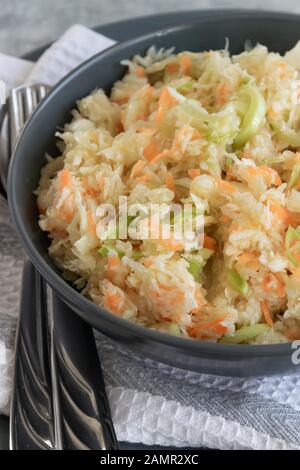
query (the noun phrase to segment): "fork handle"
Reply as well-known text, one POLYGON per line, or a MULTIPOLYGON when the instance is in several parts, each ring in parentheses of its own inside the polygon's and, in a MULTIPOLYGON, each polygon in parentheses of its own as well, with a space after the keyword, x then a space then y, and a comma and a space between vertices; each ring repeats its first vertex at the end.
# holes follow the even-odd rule
POLYGON ((55 439, 53 420, 52 393, 49 358, 49 337, 47 329, 46 306, 46 286, 43 279, 30 262, 26 261, 24 266, 20 310, 16 340, 14 375, 11 401, 10 422, 10 448, 14 450, 26 449, 35 450, 49 450, 54 449, 55 439))
POLYGON ((102 372, 99 360, 92 328, 78 316, 52 291, 52 300, 49 313, 51 329, 51 361, 54 413, 56 425, 56 448, 72 450, 115 450, 119 448, 112 421, 102 372))

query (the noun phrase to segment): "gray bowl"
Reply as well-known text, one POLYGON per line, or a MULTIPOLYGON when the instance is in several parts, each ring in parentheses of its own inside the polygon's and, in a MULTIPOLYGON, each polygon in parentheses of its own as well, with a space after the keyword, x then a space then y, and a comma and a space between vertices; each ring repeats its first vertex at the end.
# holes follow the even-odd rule
POLYGON ((79 293, 63 279, 48 254, 48 241, 46 235, 39 229, 36 202, 33 192, 37 186, 41 169, 45 163, 45 152, 56 153, 54 135, 57 128, 71 119, 70 111, 77 100, 87 95, 95 88, 104 88, 108 93, 113 83, 124 75, 125 69, 119 62, 130 57, 137 53, 143 54, 152 45, 168 48, 175 46, 177 51, 185 50, 198 51, 208 49, 220 49, 224 47, 226 36, 229 40, 231 53, 238 53, 243 50, 245 41, 250 39, 254 43, 259 42, 266 45, 273 51, 283 52, 293 46, 300 37, 300 17, 286 14, 259 12, 237 12, 224 16, 203 17, 192 23, 149 34, 115 46, 93 57, 71 73, 58 84, 39 107, 28 122, 19 140, 11 163, 9 175, 9 203, 15 225, 26 250, 32 262, 48 282, 79 316, 101 332, 121 342, 137 353, 179 368, 221 375, 251 376, 258 375, 267 375, 286 372, 291 373, 299 370, 292 362, 292 344, 270 345, 224 345, 179 338, 141 327, 116 316, 94 304, 79 293))

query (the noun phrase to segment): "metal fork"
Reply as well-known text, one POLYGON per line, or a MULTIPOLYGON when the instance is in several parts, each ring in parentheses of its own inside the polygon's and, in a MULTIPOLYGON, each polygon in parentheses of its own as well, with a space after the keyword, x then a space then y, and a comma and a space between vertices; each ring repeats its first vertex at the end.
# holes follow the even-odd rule
POLYGON ((7 103, 0 108, 0 119, 1 137, 0 150, 1 154, 0 163, 0 178, 3 189, 7 192, 7 177, 10 159, 19 135, 25 124, 39 103, 46 95, 50 88, 41 84, 34 84, 36 85, 25 86, 21 86, 11 90, 7 103))
MULTIPOLYGON (((24 265, 20 313, 16 338, 16 350, 14 372, 14 383, 11 401, 10 432, 10 446, 14 449, 26 448, 35 449, 53 449, 55 445, 50 364, 49 331, 48 332, 46 285, 43 279, 28 261, 24 265)), ((22 86, 11 90, 6 107, 7 113, 3 120, 2 133, 6 134, 6 157, 2 162, 2 183, 5 190, 9 163, 10 159, 19 136, 25 124, 41 100, 46 96, 48 89, 43 85, 36 85, 32 86, 22 86)))
MULTIPOLYGON (((11 402, 10 433, 10 445, 12 449, 87 449, 110 450, 118 448, 106 394, 104 381, 97 353, 92 328, 78 317, 52 292, 47 297, 47 285, 39 273, 28 260, 24 266, 20 314, 16 342, 16 351, 14 371, 14 384, 11 402), (50 299, 49 312, 47 308, 47 299, 50 299)), ((26 122, 38 104, 47 94, 48 88, 43 85, 21 86, 11 91, 8 104, 9 126, 9 154, 10 156, 26 122)))

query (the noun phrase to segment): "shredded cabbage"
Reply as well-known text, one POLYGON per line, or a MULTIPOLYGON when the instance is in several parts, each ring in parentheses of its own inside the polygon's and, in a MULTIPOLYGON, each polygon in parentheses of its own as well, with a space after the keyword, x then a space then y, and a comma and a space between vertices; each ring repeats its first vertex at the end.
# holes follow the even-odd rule
POLYGON ((300 338, 300 145, 300 43, 283 57, 260 44, 231 57, 227 44, 224 50, 193 52, 150 48, 146 55, 123 61, 128 73, 113 85, 109 96, 101 89, 78 101, 71 120, 57 134, 60 155, 56 160, 48 156, 36 193, 40 216, 39 225, 49 236, 49 253, 67 281, 98 305, 123 318, 162 332, 197 340, 235 344, 279 342, 300 338), (128 209, 126 214, 122 201, 125 196, 128 209))

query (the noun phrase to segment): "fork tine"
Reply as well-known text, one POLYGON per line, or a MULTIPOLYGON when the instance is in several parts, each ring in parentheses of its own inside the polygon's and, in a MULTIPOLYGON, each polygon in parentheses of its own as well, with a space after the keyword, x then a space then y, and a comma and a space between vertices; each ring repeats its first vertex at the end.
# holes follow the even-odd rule
POLYGON ((10 127, 10 153, 13 150, 17 140, 19 134, 24 125, 25 121, 24 116, 24 111, 22 95, 20 94, 18 89, 12 89, 9 101, 9 105, 10 127))
POLYGON ((43 99, 46 95, 49 90, 50 89, 43 85, 41 85, 37 87, 37 93, 38 99, 39 101, 43 99))
POLYGON ((10 141, 11 145, 10 149, 10 153, 12 153, 18 137, 27 120, 33 112, 39 103, 46 95, 49 90, 48 86, 40 85, 29 85, 14 89, 11 90, 9 101, 10 130, 10 141))
POLYGON ((24 90, 23 96, 24 106, 24 111, 25 117, 24 115, 25 121, 26 121, 32 113, 36 106, 37 102, 37 100, 35 92, 32 88, 28 87, 27 86, 24 90))
POLYGON ((11 90, 10 95, 7 101, 4 112, 4 119, 0 117, 0 142, 2 146, 0 149, 4 155, 1 156, 0 173, 0 179, 4 190, 6 191, 6 184, 9 161, 14 149, 18 137, 26 122, 41 100, 46 96, 50 89, 48 86, 39 84, 35 85, 24 85, 11 90), (7 146, 3 147, 5 142, 7 142, 7 146))

